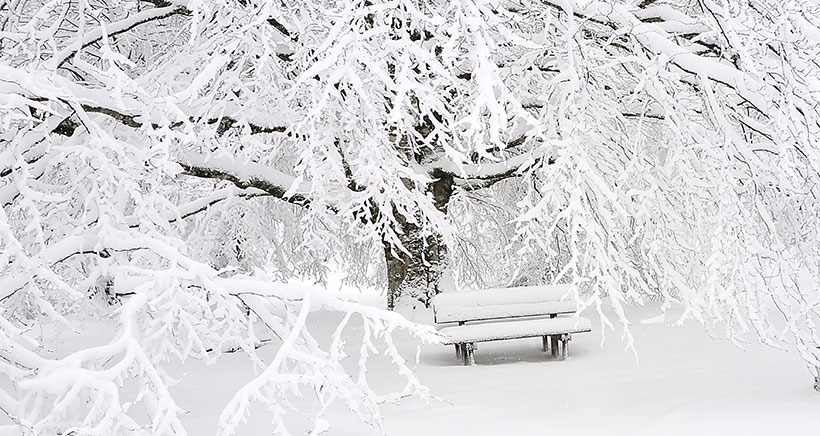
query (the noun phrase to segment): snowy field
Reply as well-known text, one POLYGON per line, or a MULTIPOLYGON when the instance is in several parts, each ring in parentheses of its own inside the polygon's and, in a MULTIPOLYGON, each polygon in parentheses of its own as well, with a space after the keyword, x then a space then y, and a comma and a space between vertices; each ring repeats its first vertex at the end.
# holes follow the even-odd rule
MULTIPOLYGON (((427 404, 414 399, 383 406, 384 430, 392 436, 441 435, 491 436, 508 434, 617 435, 762 435, 817 435, 820 424, 820 396, 812 388, 811 378, 797 355, 754 343, 740 349, 725 341, 712 340, 696 323, 679 327, 636 323, 632 328, 638 350, 639 369, 632 351, 625 351, 618 334, 610 332, 601 347, 601 329, 594 314, 585 315, 593 319, 594 332, 573 337, 568 361, 558 361, 540 351, 540 341, 536 338, 479 344, 474 367, 460 366, 450 346, 422 345, 416 372, 437 399, 427 404)), ((185 422, 191 436, 213 434, 219 412, 238 386, 252 374, 248 363, 239 356, 232 356, 211 367, 186 366, 187 377, 176 389, 183 406, 191 411, 185 422)), ((380 432, 359 422, 341 406, 330 411, 331 428, 325 435, 376 435, 380 432)), ((373 388, 400 389, 387 366, 376 363, 369 373, 373 388)), ((289 420, 296 426, 305 425, 312 406, 309 393, 293 402, 295 410, 289 420)), ((259 410, 237 434, 266 435, 267 418, 264 410, 259 410)), ((310 328, 319 337, 332 331, 338 318, 335 314, 319 313, 310 328)), ((409 359, 415 359, 417 345, 403 338, 396 340, 409 359)), ((657 314, 656 308, 631 308, 633 319, 645 319, 657 314)), ((430 322, 425 311, 407 313, 421 322, 430 322)), ((269 357, 275 350, 272 346, 264 352, 269 357)))
MULTIPOLYGON (((554 434, 599 436, 678 435, 762 436, 779 435, 817 435, 820 424, 820 397, 812 388, 811 378, 796 353, 788 353, 753 342, 741 349, 727 342, 710 338, 698 325, 690 323, 680 327, 635 322, 632 328, 638 350, 639 366, 632 351, 625 351, 619 333, 608 331, 604 343, 598 316, 588 313, 593 322, 593 333, 575 335, 570 346, 570 359, 561 362, 540 351, 540 339, 534 338, 479 344, 475 366, 465 368, 456 359, 451 346, 431 344, 419 346, 407 337, 395 337, 398 347, 409 360, 417 359, 416 373, 434 398, 428 403, 413 398, 382 406, 384 432, 392 436, 470 435, 477 436, 554 434)), ((210 367, 195 360, 176 370, 182 381, 174 389, 174 396, 188 412, 184 420, 189 435, 214 435, 219 414, 238 388, 255 374, 248 360, 241 354, 229 354, 210 367)), ((344 407, 337 403, 326 415, 332 427, 324 435, 379 435, 380 430, 362 423, 344 407)), ((310 392, 305 392, 302 398, 294 398, 287 422, 294 435, 308 435, 309 417, 317 407, 310 392)), ((370 365, 370 386, 382 392, 401 390, 394 367, 376 358, 370 365)), ((78 324, 81 335, 62 332, 59 339, 68 347, 104 341, 112 332, 96 327, 92 320, 78 324)), ((270 414, 260 405, 236 434, 252 436, 270 434, 270 414)), ((311 318, 309 330, 319 339, 329 337, 341 315, 320 310, 311 318)), ((627 312, 633 320, 648 319, 658 314, 657 307, 632 308, 627 312)), ((429 310, 404 308, 406 316, 419 322, 431 323, 429 310)), ((357 350, 360 325, 352 330, 349 349, 357 350)), ((275 344, 260 348, 261 355, 268 360, 276 353, 275 344)), ((356 298, 377 306, 380 302, 375 295, 356 298)), ((347 359, 352 369, 358 360, 355 355, 347 359)), ((7 426, 5 435, 17 434, 7 426)))

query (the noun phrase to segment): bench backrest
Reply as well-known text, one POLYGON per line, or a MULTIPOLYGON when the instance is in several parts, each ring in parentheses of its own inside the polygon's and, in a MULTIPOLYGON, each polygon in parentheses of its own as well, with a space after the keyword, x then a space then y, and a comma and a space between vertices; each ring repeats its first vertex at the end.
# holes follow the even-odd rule
POLYGON ((541 315, 550 314, 563 314, 576 312, 577 308, 572 285, 544 285, 510 288, 497 288, 481 290, 444 293, 435 296, 432 301, 435 323, 460 322, 541 315))

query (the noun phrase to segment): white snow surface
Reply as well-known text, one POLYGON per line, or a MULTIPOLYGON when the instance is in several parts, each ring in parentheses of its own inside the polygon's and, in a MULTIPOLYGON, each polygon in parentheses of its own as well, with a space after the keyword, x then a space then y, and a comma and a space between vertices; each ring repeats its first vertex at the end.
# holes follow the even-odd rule
POLYGON ((574 289, 571 285, 546 285, 510 288, 496 288, 481 290, 442 293, 433 298, 432 305, 435 311, 435 322, 440 323, 475 320, 528 316, 553 313, 571 313, 576 311, 577 305, 573 298, 574 289))
MULTIPOLYGON (((815 436, 820 425, 820 395, 813 390, 811 377, 797 354, 751 342, 741 349, 726 341, 711 339, 699 325, 690 322, 678 327, 636 321, 656 317, 658 307, 628 308, 640 363, 619 339, 621 332, 604 328, 596 314, 585 312, 594 324, 593 332, 573 336, 570 357, 563 362, 542 351, 539 337, 484 343, 475 355, 475 366, 464 366, 455 357, 452 346, 437 344, 419 346, 407 337, 395 337, 398 348, 409 361, 418 359, 414 370, 436 399, 428 401, 404 400, 382 406, 383 429, 390 436, 484 436, 558 434, 565 436, 815 436)), ((210 367, 195 360, 170 371, 182 381, 171 389, 180 406, 189 411, 183 420, 189 435, 214 435, 220 413, 237 390, 254 376, 254 369, 241 353, 227 355, 210 367)), ((325 436, 376 436, 380 431, 359 421, 351 412, 340 405, 332 405, 325 416, 330 426, 325 436)), ((310 414, 320 408, 311 392, 305 392, 301 398, 294 398, 288 418, 293 435, 306 434, 311 425, 310 414)), ((391 363, 377 358, 368 365, 370 384, 379 392, 402 390, 391 363)), ((66 330, 60 333, 65 344, 99 344, 115 332, 89 321, 76 325, 82 336, 66 330)), ((342 314, 321 311, 308 319, 308 329, 319 339, 329 340, 342 314)), ((269 411, 259 404, 237 434, 251 436, 271 434, 269 411)), ((406 316, 418 322, 433 323, 430 311, 421 307, 403 309, 406 316)), ((261 357, 270 362, 276 351, 275 344, 260 348, 261 357)), ((5 419, 0 415, 0 434, 17 434, 5 419)), ((381 305, 383 297, 361 294, 358 299, 381 305)), ((357 349, 360 341, 356 334, 350 336, 351 350, 357 349)), ((346 359, 352 371, 356 371, 357 354, 346 359)), ((361 331, 361 325, 353 321, 355 331, 361 331)))
POLYGON ((514 338, 531 337, 566 333, 587 332, 591 330, 591 323, 589 319, 582 317, 564 317, 560 318, 546 318, 493 322, 447 327, 438 331, 447 339, 448 343, 479 342, 514 338))
MULTIPOLYGON (((411 361, 418 353, 417 374, 438 400, 409 400, 383 406, 383 428, 390 436, 487 436, 557 434, 564 436, 816 436, 820 423, 820 396, 812 388, 812 379, 798 355, 753 342, 741 349, 726 341, 711 339, 698 324, 689 323, 679 326, 634 323, 631 327, 636 343, 640 365, 619 339, 620 333, 602 327, 594 313, 583 313, 593 321, 594 331, 573 337, 569 358, 563 362, 541 351, 541 339, 533 338, 482 343, 473 366, 463 366, 450 346, 435 344, 420 346, 404 338, 397 338, 397 345, 411 361)), ((191 410, 186 423, 190 435, 213 435, 219 412, 240 383, 253 375, 249 364, 236 355, 214 366, 194 365, 184 368, 189 375, 174 389, 182 399, 182 406, 191 410)), ((347 410, 338 405, 329 411, 330 430, 324 436, 376 436, 380 431, 361 423, 347 410)), ((386 362, 372 362, 368 374, 374 387, 383 391, 399 389, 392 366, 386 362)), ((261 405, 242 430, 243 436, 269 434, 269 419, 261 405)), ((308 392, 304 398, 294 400, 293 422, 308 427, 310 411, 318 409, 308 392)), ((329 338, 340 316, 328 313, 325 317, 314 318, 309 328, 319 336, 324 331, 329 338)), ((627 314, 636 320, 657 316, 657 307, 627 308, 627 314)), ((430 312, 420 307, 405 315, 419 322, 432 323, 430 312)), ((358 356, 350 356, 350 364, 355 366, 358 356)), ((275 349, 262 350, 271 357, 275 349)))

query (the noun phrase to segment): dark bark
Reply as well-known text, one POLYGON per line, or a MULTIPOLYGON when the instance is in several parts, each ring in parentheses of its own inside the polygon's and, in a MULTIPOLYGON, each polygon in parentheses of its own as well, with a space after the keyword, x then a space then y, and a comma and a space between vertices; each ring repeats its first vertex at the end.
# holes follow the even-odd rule
MULTIPOLYGON (((404 250, 391 246, 390 242, 385 242, 384 249, 387 271, 387 310, 393 310, 399 298, 405 296, 416 299, 428 307, 432 297, 441 292, 440 281, 448 263, 448 251, 441 234, 425 232, 419 226, 399 215, 397 233, 404 250)), ((432 175, 437 178, 426 188, 432 195, 438 210, 446 214, 447 207, 453 191, 453 177, 449 174, 442 172, 432 175)))
POLYGON ((401 251, 395 251, 389 242, 384 242, 384 250, 386 262, 387 276, 387 310, 394 310, 397 300, 400 298, 403 284, 407 275, 407 265, 410 261, 410 257, 401 251))

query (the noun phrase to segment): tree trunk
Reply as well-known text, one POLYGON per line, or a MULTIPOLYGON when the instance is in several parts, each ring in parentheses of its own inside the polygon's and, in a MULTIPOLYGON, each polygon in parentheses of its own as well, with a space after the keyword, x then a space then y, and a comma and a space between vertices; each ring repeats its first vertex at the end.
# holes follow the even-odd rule
POLYGON ((398 299, 403 296, 414 298, 428 306, 431 298, 440 291, 439 282, 448 263, 447 248, 443 243, 440 235, 430 235, 422 237, 417 227, 413 225, 404 227, 408 232, 400 236, 401 241, 404 247, 409 253, 405 252, 386 244, 384 248, 387 270, 388 297, 387 306, 389 310, 393 310, 398 299))
POLYGON ((387 309, 393 311, 396 303, 401 294, 402 288, 407 272, 407 265, 411 259, 404 253, 398 252, 394 255, 392 246, 386 242, 384 244, 384 250, 386 262, 387 276, 387 309))
MULTIPOLYGON (((406 252, 385 242, 384 249, 387 271, 387 309, 393 310, 399 298, 403 296, 414 298, 429 307, 431 298, 440 292, 440 280, 449 262, 447 247, 441 235, 437 233, 422 235, 422 229, 399 216, 399 228, 395 229, 406 252)), ((428 191, 432 193, 437 209, 446 214, 449 200, 452 193, 453 177, 443 173, 433 175, 438 178, 428 186, 428 191)))

